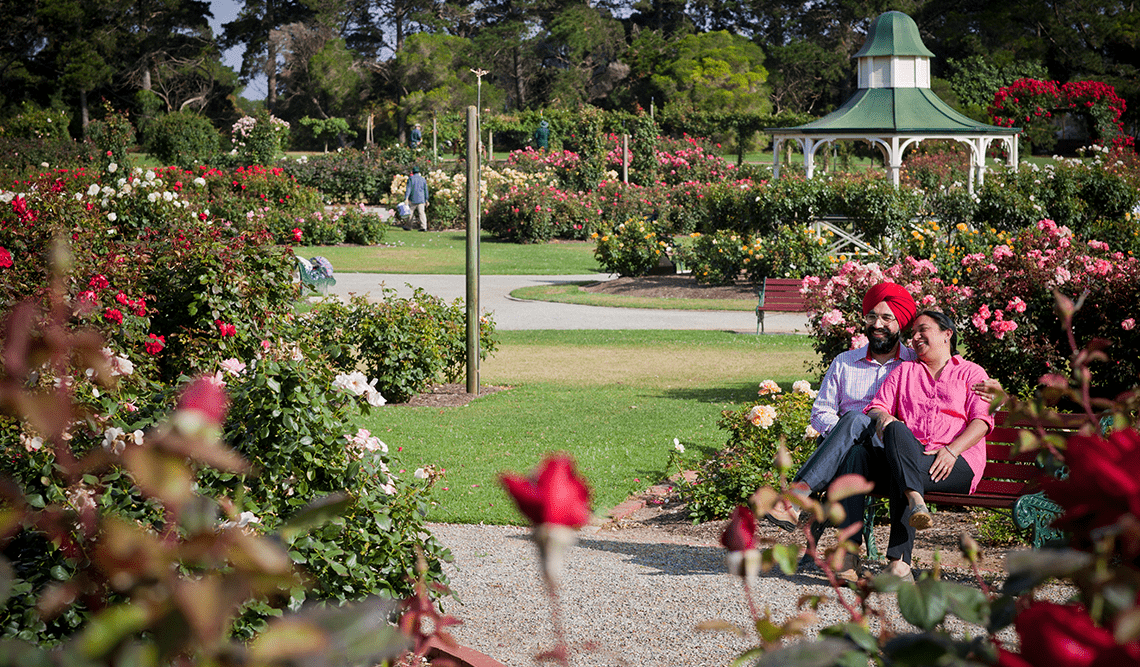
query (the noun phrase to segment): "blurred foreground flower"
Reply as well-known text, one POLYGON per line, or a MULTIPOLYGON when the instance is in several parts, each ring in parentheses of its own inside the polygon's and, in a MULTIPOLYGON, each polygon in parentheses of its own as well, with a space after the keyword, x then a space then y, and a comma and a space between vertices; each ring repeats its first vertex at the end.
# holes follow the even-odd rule
POLYGON ((540 660, 553 660, 565 665, 569 664, 568 652, 559 615, 557 587, 561 572, 565 550, 575 542, 578 529, 587 523, 590 517, 588 486, 576 473, 573 460, 568 454, 548 455, 531 479, 508 473, 501 475, 501 482, 520 510, 534 524, 533 537, 538 547, 544 581, 552 609, 552 621, 556 638, 556 647, 540 656, 540 660))
POLYGON ((737 506, 734 510, 728 523, 721 537, 721 543, 727 551, 726 557, 729 573, 753 580, 758 575, 760 564, 760 553, 756 546, 755 534, 757 523, 752 510, 745 506, 737 506))

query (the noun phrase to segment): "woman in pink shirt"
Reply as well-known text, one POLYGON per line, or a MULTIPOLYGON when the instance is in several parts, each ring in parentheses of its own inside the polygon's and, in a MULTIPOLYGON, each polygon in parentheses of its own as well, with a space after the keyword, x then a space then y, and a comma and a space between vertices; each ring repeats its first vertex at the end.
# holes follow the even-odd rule
POLYGON ((914 318, 912 344, 918 359, 902 364, 889 375, 865 412, 875 420, 885 448, 890 471, 891 529, 887 553, 889 573, 912 579, 910 563, 915 531, 932 526, 932 519, 922 496, 926 491, 973 492, 982 476, 986 461, 984 436, 994 427, 988 402, 978 395, 979 387, 986 386, 989 380, 985 371, 976 364, 966 361, 956 353, 956 329, 949 317, 938 311, 925 311, 914 318))

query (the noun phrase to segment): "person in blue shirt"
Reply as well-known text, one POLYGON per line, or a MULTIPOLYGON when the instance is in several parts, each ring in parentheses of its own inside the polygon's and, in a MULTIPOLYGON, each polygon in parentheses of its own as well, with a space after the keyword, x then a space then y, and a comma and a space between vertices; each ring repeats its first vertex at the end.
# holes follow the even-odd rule
POLYGON ((410 132, 408 144, 410 149, 414 150, 418 147, 422 140, 422 132, 420 124, 416 123, 410 132))
POLYGON ((427 231, 428 227, 426 212, 426 207, 429 196, 428 186, 425 178, 420 173, 419 167, 413 167, 412 172, 408 180, 406 190, 406 200, 411 208, 413 217, 418 217, 420 231, 427 231))

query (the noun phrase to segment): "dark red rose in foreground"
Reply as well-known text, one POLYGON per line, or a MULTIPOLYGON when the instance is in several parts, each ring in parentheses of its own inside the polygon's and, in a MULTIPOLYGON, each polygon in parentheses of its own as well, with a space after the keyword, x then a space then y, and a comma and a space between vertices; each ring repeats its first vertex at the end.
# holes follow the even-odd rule
POLYGON ((1074 533, 1076 547, 1087 540, 1088 533, 1097 528, 1114 524, 1127 512, 1140 517, 1140 434, 1130 428, 1111 433, 1108 437, 1076 435, 1069 438, 1065 461, 1070 470, 1066 479, 1043 479, 1043 485, 1048 496, 1064 508, 1064 514, 1053 525, 1074 533))
POLYGON ((590 517, 589 491, 583 480, 576 475, 573 459, 566 455, 557 455, 546 458, 533 478, 526 478, 512 474, 502 474, 501 481, 509 495, 513 498, 522 513, 535 525, 547 523, 579 528, 587 523, 590 517))
POLYGON ((999 664, 1009 667, 1028 665, 1035 667, 1118 667, 1140 664, 1140 642, 1118 645, 1109 629, 1097 626, 1084 608, 1078 605, 1062 605, 1046 602, 1037 602, 1016 616, 1015 627, 1021 639, 1021 655, 1003 653, 999 664))
POLYGON ((721 537, 721 543, 729 552, 742 552, 756 548, 755 533, 757 524, 754 514, 747 506, 737 506, 734 510, 727 526, 721 537))

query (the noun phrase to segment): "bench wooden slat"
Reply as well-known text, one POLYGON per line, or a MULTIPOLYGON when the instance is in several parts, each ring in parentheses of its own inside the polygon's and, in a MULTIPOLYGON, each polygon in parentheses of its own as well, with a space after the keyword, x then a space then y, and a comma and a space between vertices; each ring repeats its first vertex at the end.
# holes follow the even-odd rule
POLYGON ((757 333, 763 332, 764 314, 769 311, 778 312, 804 312, 807 308, 801 291, 802 281, 798 279, 787 279, 765 278, 758 294, 758 303, 756 308, 757 322, 757 333))
MULTIPOLYGON (((1019 509, 1018 502, 1024 497, 1038 493, 1041 489, 1039 481, 1046 471, 1036 463, 1038 451, 1031 451, 1014 454, 1014 443, 1019 443, 1019 432, 1030 424, 1008 424, 1009 414, 1003 411, 995 413, 995 428, 986 437, 986 466, 974 494, 931 492, 923 493, 925 502, 934 504, 1014 510, 1015 520, 1019 528, 1032 531, 1034 547, 1038 547, 1046 540, 1060 535, 1049 527, 1050 512, 1059 512, 1059 508, 1041 509, 1052 502, 1029 498, 1031 510, 1019 509), (1015 515, 1029 511, 1029 524, 1023 525, 1024 518, 1015 515)), ((865 518, 864 537, 870 558, 879 558, 870 527, 875 515, 874 504, 868 504, 865 518)), ((1060 426, 1045 429, 1060 434, 1071 433, 1087 422, 1081 415, 1062 416, 1060 426)))

